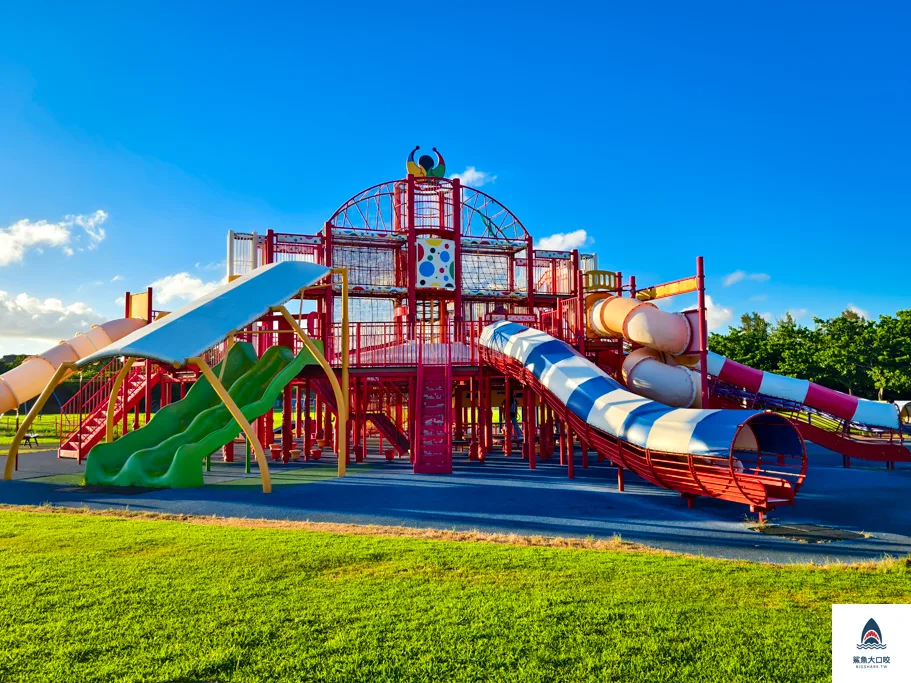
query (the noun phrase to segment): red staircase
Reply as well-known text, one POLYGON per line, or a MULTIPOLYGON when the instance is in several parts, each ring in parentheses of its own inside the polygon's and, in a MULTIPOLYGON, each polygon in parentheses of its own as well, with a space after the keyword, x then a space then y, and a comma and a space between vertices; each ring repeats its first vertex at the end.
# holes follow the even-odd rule
POLYGON ((419 362, 417 378, 416 415, 414 442, 414 473, 447 474, 452 473, 452 378, 450 365, 425 365, 419 362))
POLYGON ((337 403, 333 389, 328 379, 324 378, 315 378, 310 380, 310 385, 315 394, 319 397, 332 413, 337 415, 337 403))
POLYGON ((392 446, 400 455, 407 456, 410 449, 410 441, 408 437, 398 429, 395 423, 385 413, 367 413, 366 417, 376 428, 380 433, 392 446))
MULTIPOLYGON (((122 366, 121 359, 114 359, 62 406, 58 432, 61 436, 57 457, 84 459, 92 448, 104 438, 106 430, 106 420, 108 404, 115 379, 122 366)), ((134 363, 115 401, 114 419, 117 424, 146 396, 146 388, 150 391, 159 383, 163 372, 157 364, 147 361, 134 363)))

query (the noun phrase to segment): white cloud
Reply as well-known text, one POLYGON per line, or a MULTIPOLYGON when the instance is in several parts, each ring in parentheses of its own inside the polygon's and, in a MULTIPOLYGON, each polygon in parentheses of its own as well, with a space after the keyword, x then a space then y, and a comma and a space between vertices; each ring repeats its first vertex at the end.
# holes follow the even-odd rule
POLYGON ((770 279, 770 275, 766 273, 748 273, 742 270, 737 270, 725 276, 722 283, 727 287, 742 281, 745 280, 749 280, 757 282, 765 282, 770 279))
POLYGON ((706 310, 706 321, 709 331, 714 331, 722 328, 728 326, 734 314, 733 308, 715 304, 710 294, 705 296, 706 310))
POLYGON ((772 312, 763 312, 759 314, 760 317, 767 322, 772 322, 773 317, 771 313, 772 312))
POLYGON ((104 317, 82 302, 64 304, 60 299, 50 298, 42 300, 24 293, 13 296, 4 291, 0 291, 0 327, 3 337, 22 339, 41 340, 52 344, 71 337, 79 331, 103 321, 104 317))
POLYGON ((151 284, 154 300, 158 303, 165 304, 176 299, 188 301, 201 297, 220 285, 223 281, 216 281, 206 282, 185 272, 180 272, 157 280, 151 284))
POLYGON ((872 318, 869 312, 857 306, 852 303, 848 303, 847 309, 853 312, 859 316, 867 320, 871 320, 872 318))
POLYGON ((90 249, 94 248, 105 238, 105 232, 101 225, 108 219, 108 214, 100 210, 90 215, 67 215, 63 221, 51 222, 44 220, 32 221, 28 219, 22 219, 0 230, 0 267, 23 261, 27 252, 33 249, 42 254, 44 248, 59 248, 69 257, 75 253, 72 244, 79 239, 78 235, 74 237, 72 229, 74 225, 81 227, 90 239, 90 249))
POLYGON ((67 219, 82 227, 90 239, 89 249, 93 249, 105 238, 106 234, 105 230, 101 226, 108 218, 108 214, 102 210, 98 210, 94 214, 86 215, 66 216, 67 219))
POLYGON ((497 176, 486 172, 477 170, 475 166, 469 166, 461 173, 452 174, 450 178, 459 178, 462 182, 462 184, 473 187, 480 187, 486 184, 496 182, 497 176))
POLYGON ((808 313, 808 309, 804 308, 793 308, 786 311, 791 317, 795 322, 800 320, 802 318, 806 317, 808 313))
POLYGON ((122 295, 114 299, 114 303, 118 305, 123 306, 125 305, 125 296, 122 295))
POLYGON ((768 295, 764 294, 760 294, 762 295, 757 295, 749 297, 749 301, 758 302, 764 301, 768 299, 768 295))
POLYGON ((194 267, 198 270, 224 270, 226 266, 226 262, 224 260, 216 262, 210 262, 205 264, 201 262, 197 262, 194 267))
POLYGON ((113 276, 110 281, 111 283, 124 280, 124 276, 118 274, 118 275, 113 276))
POLYGON ((569 251, 579 248, 589 242, 589 239, 586 230, 580 229, 569 233, 558 233, 542 238, 535 246, 536 249, 556 251, 569 251))

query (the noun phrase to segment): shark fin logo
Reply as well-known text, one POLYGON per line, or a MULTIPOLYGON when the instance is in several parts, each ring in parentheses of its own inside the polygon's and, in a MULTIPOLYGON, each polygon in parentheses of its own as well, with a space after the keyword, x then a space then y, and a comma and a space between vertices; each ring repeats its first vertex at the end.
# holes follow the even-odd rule
POLYGON ((871 618, 867 622, 863 628, 861 641, 857 646, 858 649, 885 649, 886 645, 884 644, 881 630, 876 621, 871 618))

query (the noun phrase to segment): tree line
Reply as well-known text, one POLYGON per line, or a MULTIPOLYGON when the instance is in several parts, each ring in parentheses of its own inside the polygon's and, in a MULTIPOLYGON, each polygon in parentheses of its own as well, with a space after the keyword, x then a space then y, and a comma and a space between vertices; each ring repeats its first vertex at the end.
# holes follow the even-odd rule
POLYGON ((845 310, 841 315, 828 319, 814 318, 814 327, 799 325, 790 314, 772 323, 755 312, 742 315, 740 324, 724 334, 710 334, 709 349, 733 360, 761 370, 808 380, 859 397, 881 400, 911 398, 911 310, 900 310, 893 316, 882 315, 876 320, 868 320, 851 310, 845 310))

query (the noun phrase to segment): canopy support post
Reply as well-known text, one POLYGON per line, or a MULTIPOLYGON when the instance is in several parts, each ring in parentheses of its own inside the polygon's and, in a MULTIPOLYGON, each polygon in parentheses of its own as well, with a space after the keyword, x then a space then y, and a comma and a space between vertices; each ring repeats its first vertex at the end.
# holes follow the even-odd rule
POLYGON ((190 362, 196 365, 213 388, 252 445, 261 474, 263 493, 270 493, 272 489, 269 468, 262 445, 252 426, 223 385, 203 358, 199 357, 190 359, 190 362))
MULTIPOLYGON (((136 358, 126 358, 123 366, 116 377, 109 398, 106 416, 106 426, 105 441, 110 444, 114 439, 114 416, 117 397, 128 374, 136 358)), ((126 401, 125 399, 123 409, 126 410, 126 401)))
POLYGON ((51 397, 59 382, 71 371, 75 369, 75 363, 67 361, 62 363, 56 370, 46 386, 35 402, 16 432, 8 452, 4 469, 3 480, 11 480, 18 456, 18 450, 25 435, 47 401, 51 397))
MULTIPOLYGON (((275 306, 271 310, 281 314, 293 329, 308 350, 314 357, 326 375, 334 394, 338 408, 339 429, 338 476, 343 478, 346 473, 347 447, 348 397, 348 387, 346 383, 343 389, 325 357, 284 306, 275 306)), ((343 332, 343 358, 347 357, 345 346, 347 339, 347 334, 343 332)), ((343 305, 343 319, 346 319, 345 310, 343 305)))

